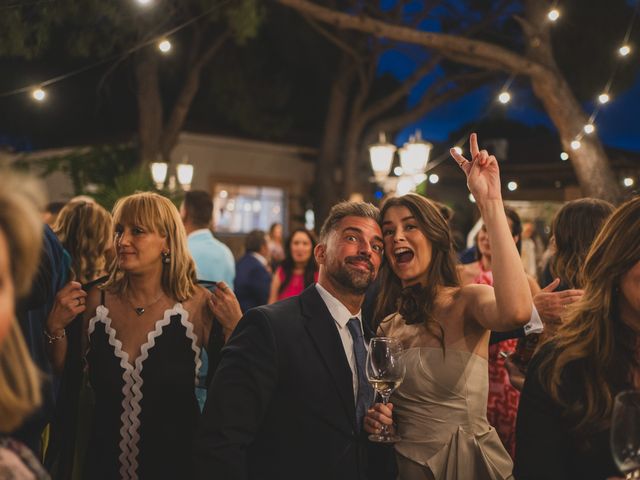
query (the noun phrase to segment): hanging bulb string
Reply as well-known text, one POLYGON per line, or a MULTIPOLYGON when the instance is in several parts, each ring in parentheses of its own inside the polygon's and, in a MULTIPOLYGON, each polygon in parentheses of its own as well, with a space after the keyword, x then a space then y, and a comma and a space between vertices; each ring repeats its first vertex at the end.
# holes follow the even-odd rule
POLYGON ((152 44, 157 43, 158 38, 165 38, 170 36, 212 13, 216 10, 222 8, 234 0, 225 0, 202 13, 163 33, 144 40, 131 48, 90 64, 71 71, 66 73, 37 83, 0 93, 0 98, 2 98, 24 93, 29 92, 36 87, 45 87, 62 81, 116 60, 121 61, 121 59, 132 54, 141 49, 152 44))

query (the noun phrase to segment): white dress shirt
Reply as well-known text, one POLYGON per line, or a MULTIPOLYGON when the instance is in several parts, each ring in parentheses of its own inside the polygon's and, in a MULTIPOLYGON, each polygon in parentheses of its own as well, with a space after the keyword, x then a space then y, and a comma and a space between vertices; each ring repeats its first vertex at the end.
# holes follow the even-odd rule
POLYGON ((343 345, 346 357, 352 373, 352 381, 355 401, 357 398, 358 380, 356 359, 353 347, 353 339, 347 325, 348 321, 352 318, 358 318, 362 330, 361 310, 356 314, 351 314, 349 310, 336 298, 318 283, 315 284, 316 288, 327 307, 334 320, 343 345))

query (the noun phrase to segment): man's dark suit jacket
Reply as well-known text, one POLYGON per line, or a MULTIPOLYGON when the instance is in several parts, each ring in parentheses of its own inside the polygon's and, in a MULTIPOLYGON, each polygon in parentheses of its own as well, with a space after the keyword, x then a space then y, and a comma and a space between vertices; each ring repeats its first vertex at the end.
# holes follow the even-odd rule
POLYGON ((351 372, 335 322, 315 286, 310 286, 302 294, 271 305, 250 310, 242 318, 225 348, 211 385, 199 432, 195 442, 197 478, 233 480, 353 480, 395 478, 392 448, 373 444, 367 440, 365 433, 356 431, 355 405, 351 372))
POLYGON ((247 253, 239 259, 236 265, 236 276, 234 282, 234 292, 240 304, 243 313, 252 308, 267 304, 269 296, 271 283, 271 275, 267 269, 252 253, 247 253))

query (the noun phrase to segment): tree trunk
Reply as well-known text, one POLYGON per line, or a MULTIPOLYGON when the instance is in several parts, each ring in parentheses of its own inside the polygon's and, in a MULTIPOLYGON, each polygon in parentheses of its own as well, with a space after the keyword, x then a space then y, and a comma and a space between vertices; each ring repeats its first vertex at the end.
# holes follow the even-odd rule
POLYGON ((146 47, 139 55, 135 71, 137 86, 139 149, 139 156, 141 165, 145 165, 155 161, 160 153, 160 143, 163 127, 163 111, 158 79, 158 63, 157 56, 150 47, 146 47))
MULTIPOLYGON (((580 133, 587 117, 554 62, 548 33, 538 32, 538 37, 529 35, 529 54, 524 56, 494 44, 458 36, 417 30, 409 27, 389 24, 363 15, 356 16, 327 8, 306 0, 277 0, 282 4, 297 10, 302 13, 340 28, 355 30, 397 41, 421 45, 432 49, 457 62, 486 69, 503 71, 530 76, 532 80, 534 93, 541 101, 560 134, 563 145, 569 152, 576 175, 585 195, 616 201, 620 199, 621 191, 616 181, 601 143, 595 133, 583 139, 581 148, 575 151, 571 150, 569 144, 580 133), (532 54, 531 46, 541 49, 541 53, 532 54)), ((530 24, 541 25, 547 24, 537 11, 549 5, 539 0, 526 0, 527 9, 534 8, 537 21, 530 24)), ((527 15, 530 19, 532 10, 527 10, 527 15)))
POLYGON ((351 58, 343 53, 337 75, 332 84, 331 89, 328 108, 325 120, 324 133, 316 168, 316 178, 314 188, 314 209, 316 221, 316 230, 319 230, 331 207, 338 199, 335 177, 335 168, 338 162, 342 145, 341 141, 349 100, 349 95, 355 76, 355 69, 351 64, 351 58))
POLYGON ((526 20, 520 21, 526 38, 527 56, 534 61, 546 65, 549 69, 531 76, 533 91, 542 102, 547 112, 559 133, 563 149, 567 152, 584 195, 608 200, 615 203, 622 198, 622 192, 616 180, 603 147, 597 135, 584 135, 583 126, 588 122, 588 118, 559 69, 554 58, 549 27, 549 22, 545 21, 548 4, 539 0, 526 0, 525 5, 526 20), (582 144, 578 150, 571 150, 571 143, 577 136, 582 144))

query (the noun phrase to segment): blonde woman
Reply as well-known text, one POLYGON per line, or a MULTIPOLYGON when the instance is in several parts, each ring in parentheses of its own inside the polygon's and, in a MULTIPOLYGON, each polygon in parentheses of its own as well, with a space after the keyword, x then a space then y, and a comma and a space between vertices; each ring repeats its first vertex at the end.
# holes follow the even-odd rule
POLYGON ((584 292, 582 298, 570 307, 555 335, 542 346, 529 365, 519 407, 516 430, 516 475, 519 480, 602 479, 619 475, 609 448, 609 432, 614 396, 622 390, 640 388, 640 198, 635 198, 618 208, 605 223, 593 242, 579 276, 584 292))
POLYGON ((78 201, 71 201, 61 210, 54 225, 53 229, 61 243, 71 258, 71 269, 75 280, 83 284, 88 283, 107 274, 107 260, 113 245, 113 230, 111 216, 104 208, 94 202, 78 201))
MULTIPOLYGON (((28 193, 24 180, 10 179, 4 171, 0 183, 0 432, 9 432, 16 429, 30 413, 38 407, 41 401, 40 378, 25 343, 15 317, 15 302, 17 297, 25 296, 31 290, 31 282, 39 264, 43 227, 33 194, 28 193)), ((11 478, 20 479, 45 479, 49 478, 28 449, 6 435, 0 435, 0 472, 11 472, 11 478)))
POLYGON ((95 410, 85 464, 85 477, 93 479, 192 478, 191 454, 193 437, 199 414, 195 393, 195 384, 200 364, 200 349, 208 345, 212 329, 212 311, 222 326, 218 334, 226 340, 242 314, 230 288, 221 282, 213 295, 197 285, 194 263, 187 250, 186 234, 177 209, 168 199, 154 193, 138 193, 119 200, 113 210, 116 256, 106 283, 85 293, 76 289, 64 302, 68 313, 49 317, 47 334, 52 340, 52 362, 61 368, 67 347, 64 329, 76 314, 84 312, 86 352, 90 383, 95 393, 95 410))

